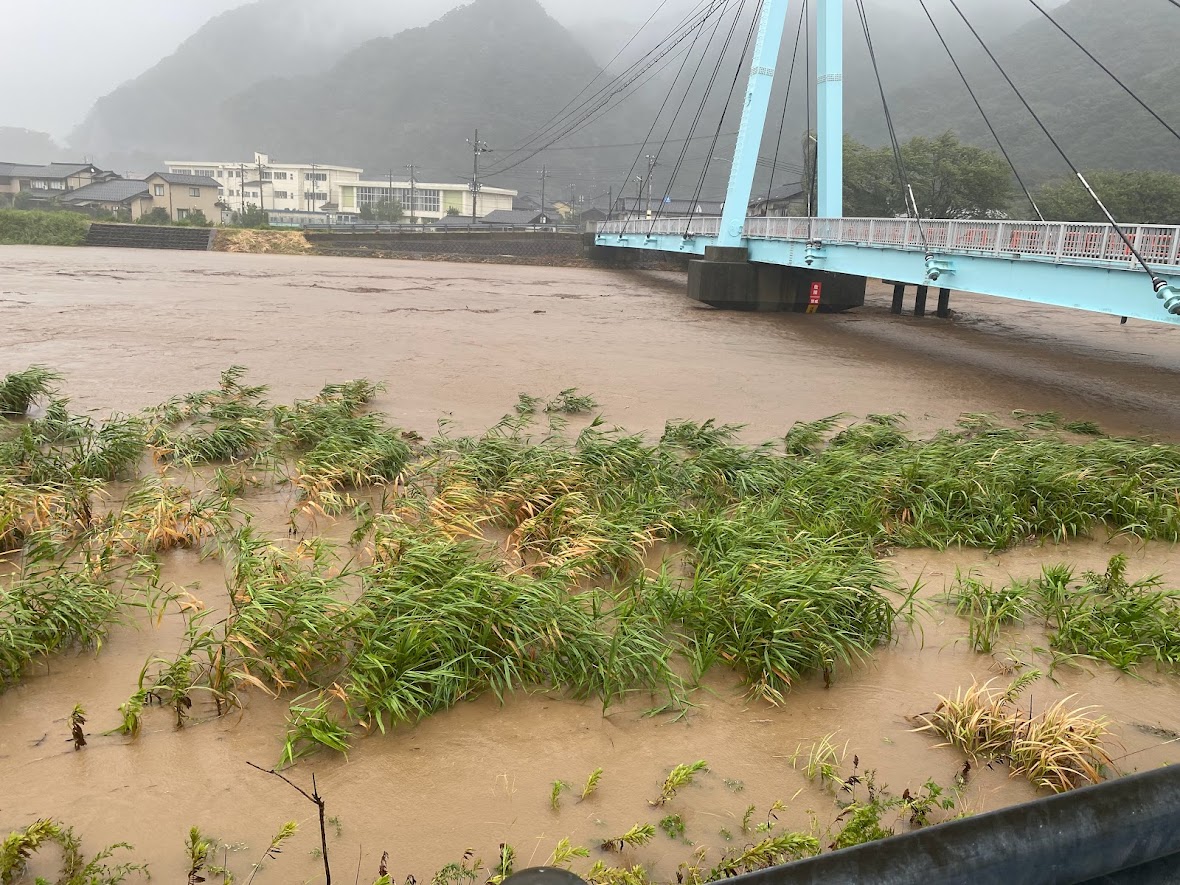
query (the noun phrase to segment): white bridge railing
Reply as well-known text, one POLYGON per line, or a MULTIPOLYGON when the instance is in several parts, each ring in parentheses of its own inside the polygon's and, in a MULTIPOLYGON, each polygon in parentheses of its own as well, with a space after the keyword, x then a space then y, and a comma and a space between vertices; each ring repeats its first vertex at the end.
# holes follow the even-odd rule
MULTIPOLYGON (((779 239, 881 247, 919 251, 954 252, 1047 260, 1059 263, 1099 262, 1130 265, 1136 263, 1128 247, 1108 224, 1080 223, 949 220, 876 219, 859 218, 825 219, 757 217, 746 219, 745 236, 752 239, 779 239)), ((639 219, 605 222, 599 226, 599 234, 685 235, 714 236, 719 232, 719 218, 686 218, 639 219)), ((1149 264, 1180 267, 1180 226, 1128 225, 1122 228, 1149 264)))

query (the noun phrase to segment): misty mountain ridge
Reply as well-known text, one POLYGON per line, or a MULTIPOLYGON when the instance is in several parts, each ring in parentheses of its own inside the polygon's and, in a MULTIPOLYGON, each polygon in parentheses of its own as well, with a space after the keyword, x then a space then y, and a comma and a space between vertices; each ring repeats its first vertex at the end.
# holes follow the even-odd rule
MULTIPOLYGON (((415 161, 420 180, 460 180, 470 176, 472 156, 467 142, 476 127, 495 152, 483 158, 483 169, 497 171, 528 155, 505 156, 592 80, 637 27, 625 17, 583 19, 583 30, 571 35, 537 0, 475 0, 424 26, 360 42, 357 32, 320 33, 312 0, 261 0, 213 19, 172 56, 97 104, 73 142, 102 164, 112 152, 139 151, 141 167, 174 158, 210 159, 248 157, 256 149, 285 160, 346 164, 405 175, 404 164, 415 161), (284 11, 279 34, 258 24, 284 11), (274 43, 303 49, 277 51, 274 43)), ((1079 53, 1023 0, 959 0, 962 7, 1054 128, 1087 166, 1176 168, 1176 152, 1167 143, 1144 134, 1152 122, 1079 53)), ((993 149, 994 144, 925 18, 910 2, 871 0, 866 4, 891 110, 903 138, 955 129, 967 139, 993 149)), ((551 197, 570 188, 590 195, 635 181, 627 173, 638 147, 607 148, 642 141, 677 68, 673 64, 643 90, 551 151, 486 181, 535 193, 541 163, 549 165, 551 197)), ((1114 67, 1166 117, 1179 98, 1172 88, 1180 69, 1168 62, 1171 19, 1136 19, 1099 0, 1073 0, 1053 12, 1093 51, 1114 67)), ((955 28, 944 3, 929 3, 1026 177, 1034 183, 1059 173, 1041 136, 961 25, 955 28)), ((885 142, 882 108, 855 8, 849 0, 845 22, 847 127, 850 134, 876 145, 885 142)), ((780 164, 800 165, 804 110, 801 69, 796 71, 780 164)), ((772 153, 797 19, 793 18, 786 36, 763 154, 772 153)), ((693 187, 710 146, 695 145, 675 190, 693 187)), ((728 167, 717 162, 708 177, 706 198, 718 198, 728 167)), ((701 132, 713 133, 724 98, 720 91, 711 101, 701 132)), ((656 174, 662 188, 680 146, 670 145, 656 174)), ((672 24, 667 15, 644 34, 647 47, 672 24)), ((734 101, 723 129, 736 130, 741 101, 734 101)), ((723 155, 733 144, 727 135, 713 152, 723 155)), ((791 180, 789 168, 775 174, 778 185, 791 180)), ((667 130, 666 118, 655 129, 658 138, 667 130)))

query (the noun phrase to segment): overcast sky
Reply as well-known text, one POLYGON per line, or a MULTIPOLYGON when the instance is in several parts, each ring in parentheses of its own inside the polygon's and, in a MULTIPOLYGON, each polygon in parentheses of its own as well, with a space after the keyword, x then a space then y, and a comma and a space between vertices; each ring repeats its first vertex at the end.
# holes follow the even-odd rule
MULTIPOLYGON (((228 9, 247 4, 248 0, 0 0, 0 23, 4 37, 0 57, 0 83, 6 84, 0 104, 0 124, 50 132, 61 139, 80 122, 96 99, 144 71, 169 54, 209 18, 228 9)), ((541 0, 548 10, 565 25, 594 19, 640 21, 660 5, 660 0, 541 0)), ((331 14, 346 9, 362 16, 372 16, 375 23, 397 19, 403 14, 418 21, 435 17, 466 0, 345 0, 322 5, 331 14)), ((667 9, 691 5, 690 0, 666 0, 667 9)), ((884 0, 894 4, 912 4, 914 0, 884 0)), ((1051 6, 1063 0, 1049 0, 1051 6)))

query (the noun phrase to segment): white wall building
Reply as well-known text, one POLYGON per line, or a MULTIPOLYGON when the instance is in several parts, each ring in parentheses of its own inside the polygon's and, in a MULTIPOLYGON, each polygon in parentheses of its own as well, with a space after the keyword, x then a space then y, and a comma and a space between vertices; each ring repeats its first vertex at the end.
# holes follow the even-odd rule
MULTIPOLYGON (((472 196, 469 183, 439 183, 414 181, 366 180, 360 168, 313 163, 275 163, 266 154, 255 154, 253 162, 166 161, 167 171, 177 174, 204 176, 216 179, 220 189, 220 199, 234 212, 252 204, 274 213, 295 213, 305 221, 314 217, 310 213, 330 216, 335 223, 359 220, 364 209, 392 199, 401 203, 408 223, 411 217, 420 222, 434 221, 453 213, 468 217, 472 215, 472 196)), ((483 217, 496 210, 511 209, 517 191, 483 185, 477 201, 477 217, 483 217)))

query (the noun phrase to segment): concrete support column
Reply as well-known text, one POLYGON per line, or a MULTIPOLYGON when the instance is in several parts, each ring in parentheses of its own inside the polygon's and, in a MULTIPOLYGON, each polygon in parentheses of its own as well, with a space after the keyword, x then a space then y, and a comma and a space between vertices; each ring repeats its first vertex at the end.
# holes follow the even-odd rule
POLYGON ((919 317, 925 316, 928 291, 928 287, 924 285, 917 286, 917 292, 915 302, 914 316, 919 317))
POLYGON ((893 298, 891 308, 891 313, 898 315, 902 313, 904 305, 904 298, 906 286, 902 283, 894 283, 893 298))
POLYGON ((936 317, 941 318, 948 318, 950 314, 950 310, 949 306, 951 291, 949 288, 940 288, 936 317))

